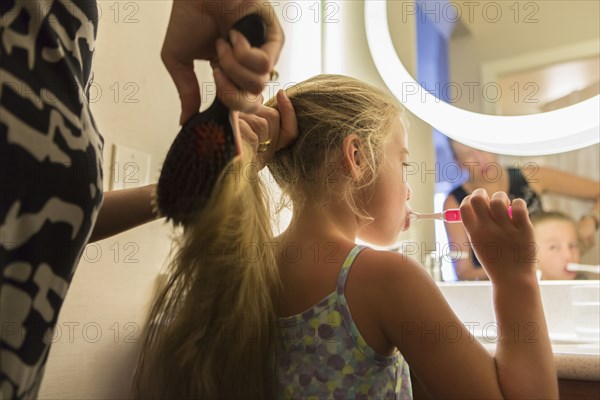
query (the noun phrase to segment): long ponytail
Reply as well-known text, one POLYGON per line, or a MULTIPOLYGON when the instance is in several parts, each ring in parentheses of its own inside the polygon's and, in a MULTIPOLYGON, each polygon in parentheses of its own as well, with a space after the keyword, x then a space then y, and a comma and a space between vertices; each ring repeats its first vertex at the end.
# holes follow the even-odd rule
POLYGON ((182 232, 174 257, 168 267, 166 284, 155 297, 147 323, 138 366, 134 377, 133 398, 185 398, 189 399, 246 398, 273 398, 277 386, 276 365, 277 329, 273 302, 279 288, 279 282, 273 247, 267 246, 273 239, 268 208, 268 198, 258 174, 250 147, 244 144, 243 156, 233 161, 222 175, 208 204, 197 216, 194 223, 182 232))

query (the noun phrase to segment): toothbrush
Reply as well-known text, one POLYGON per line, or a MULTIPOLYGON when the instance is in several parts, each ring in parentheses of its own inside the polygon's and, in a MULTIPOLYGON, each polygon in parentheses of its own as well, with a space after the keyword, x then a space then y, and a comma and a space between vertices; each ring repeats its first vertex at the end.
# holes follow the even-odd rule
POLYGON ((600 265, 588 265, 573 263, 568 263, 567 266, 567 270, 573 272, 588 272, 598 274, 600 274, 600 265))
MULTIPOLYGON (((444 211, 437 213, 418 213, 413 211, 409 215, 410 221, 413 221, 423 219, 436 219, 441 220, 445 222, 452 223, 458 223, 462 221, 459 209, 448 209, 444 211)), ((509 217, 513 218, 512 217, 512 207, 509 205, 508 210, 509 217)))

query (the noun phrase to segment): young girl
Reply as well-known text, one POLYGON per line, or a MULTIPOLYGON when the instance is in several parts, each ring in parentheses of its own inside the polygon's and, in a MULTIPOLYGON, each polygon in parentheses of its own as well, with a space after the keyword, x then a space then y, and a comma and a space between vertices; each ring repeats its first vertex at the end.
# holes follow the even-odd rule
POLYGON ((378 245, 393 244, 399 232, 409 228, 410 194, 404 167, 409 153, 402 108, 392 97, 377 88, 344 76, 320 75, 286 90, 298 117, 298 140, 278 153, 267 166, 293 205, 293 220, 281 236, 273 238, 265 194, 258 178, 258 168, 247 168, 253 157, 249 150, 225 174, 208 207, 199 216, 194 227, 184 232, 180 249, 171 267, 169 281, 154 303, 135 380, 134 396, 145 398, 288 398, 300 399, 345 398, 412 398, 409 368, 433 397, 464 398, 558 398, 557 379, 535 272, 534 256, 526 251, 535 239, 523 200, 514 200, 512 221, 507 214, 508 197, 496 192, 490 199, 485 191, 477 190, 461 203, 462 220, 494 285, 494 297, 500 336, 494 357, 483 348, 457 318, 428 274, 417 262, 403 255, 355 245, 356 238, 378 245), (483 251, 490 243, 502 251, 494 253, 483 251), (523 332, 535 332, 524 340, 523 332))
POLYGON ((543 212, 530 215, 534 229, 536 240, 538 247, 538 269, 542 272, 541 279, 546 280, 570 280, 576 278, 577 272, 567 270, 567 263, 579 263, 580 259, 580 251, 576 225, 572 218, 561 212, 554 211, 552 212, 543 212))

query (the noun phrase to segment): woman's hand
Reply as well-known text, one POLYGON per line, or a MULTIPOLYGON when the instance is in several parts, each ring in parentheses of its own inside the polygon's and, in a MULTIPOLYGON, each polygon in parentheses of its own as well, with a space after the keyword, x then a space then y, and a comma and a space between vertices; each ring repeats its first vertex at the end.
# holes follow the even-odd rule
POLYGON ((597 227, 597 223, 594 217, 590 216, 585 216, 578 222, 577 227, 578 234, 582 247, 582 251, 585 251, 589 249, 594 246, 595 238, 597 227))
POLYGON ((490 200, 485 189, 477 189, 463 200, 460 209, 461 217, 475 253, 493 282, 517 279, 521 276, 530 275, 535 276, 535 269, 537 248, 534 235, 534 230, 529 218, 525 201, 521 199, 515 199, 512 203, 512 220, 509 215, 507 206, 511 205, 508 196, 502 192, 495 192, 490 200))
POLYGON ((182 110, 180 120, 182 124, 200 109, 200 87, 193 67, 194 60, 208 60, 214 68, 214 72, 218 98, 231 109, 251 112, 255 112, 260 104, 254 100, 263 90, 270 77, 270 73, 277 61, 284 41, 284 33, 269 2, 260 0, 235 0, 221 1, 199 0, 173 0, 171 16, 161 53, 161 57, 174 82, 180 97, 182 110), (259 48, 251 48, 248 42, 239 32, 231 30, 234 23, 251 13, 259 13, 267 25, 267 42, 259 48), (229 38, 233 45, 226 42, 223 38, 229 38))
POLYGON ((283 90, 279 90, 276 96, 278 110, 261 105, 259 109, 255 114, 239 113, 239 124, 241 136, 250 143, 257 154, 257 158, 262 168, 272 159, 275 153, 290 144, 298 135, 297 121, 293 106, 291 102, 283 90), (269 149, 263 152, 258 152, 259 143, 267 141, 270 140, 269 149))

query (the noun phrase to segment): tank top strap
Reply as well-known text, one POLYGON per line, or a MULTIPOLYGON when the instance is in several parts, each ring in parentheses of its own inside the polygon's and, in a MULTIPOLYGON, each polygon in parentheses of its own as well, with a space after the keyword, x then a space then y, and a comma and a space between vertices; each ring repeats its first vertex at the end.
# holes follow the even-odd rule
POLYGON ((355 259, 358 255, 366 246, 362 245, 356 245, 350 252, 346 258, 339 273, 336 290, 339 297, 344 297, 344 291, 345 285, 349 271, 355 259))
POLYGON ((343 324, 346 328, 357 350, 380 366, 388 366, 396 362, 399 356, 398 352, 391 356, 384 356, 379 354, 369 346, 360 333, 352 317, 345 295, 345 285, 349 271, 359 253, 368 246, 356 245, 349 253, 342 266, 338 280, 336 292, 337 301, 343 324))

